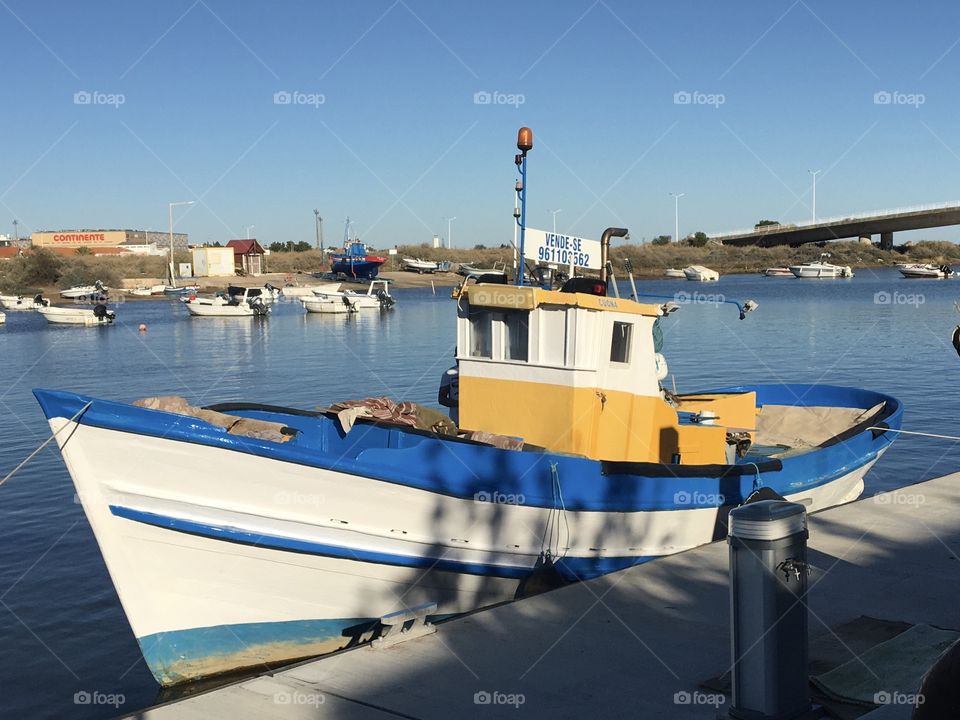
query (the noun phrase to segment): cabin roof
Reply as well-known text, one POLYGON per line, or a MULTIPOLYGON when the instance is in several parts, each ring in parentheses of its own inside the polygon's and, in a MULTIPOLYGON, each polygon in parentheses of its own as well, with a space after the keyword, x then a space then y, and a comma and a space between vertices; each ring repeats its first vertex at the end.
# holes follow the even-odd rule
POLYGON ((263 249, 256 239, 251 239, 241 240, 235 239, 228 241, 226 246, 233 249, 235 256, 256 254, 261 255, 265 254, 263 249))
POLYGON ((528 286, 521 287, 498 284, 475 284, 464 289, 472 306, 508 309, 531 310, 543 305, 556 305, 658 317, 662 312, 659 305, 638 303, 630 299, 601 296, 583 293, 567 293, 528 286))

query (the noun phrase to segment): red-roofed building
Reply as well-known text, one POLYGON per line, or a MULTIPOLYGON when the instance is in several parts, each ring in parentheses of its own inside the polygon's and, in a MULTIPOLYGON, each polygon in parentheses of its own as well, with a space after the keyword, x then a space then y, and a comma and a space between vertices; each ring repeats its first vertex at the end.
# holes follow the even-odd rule
POLYGON ((234 250, 235 271, 248 275, 258 275, 265 272, 265 250, 255 239, 247 239, 245 240, 230 240, 226 245, 234 250))

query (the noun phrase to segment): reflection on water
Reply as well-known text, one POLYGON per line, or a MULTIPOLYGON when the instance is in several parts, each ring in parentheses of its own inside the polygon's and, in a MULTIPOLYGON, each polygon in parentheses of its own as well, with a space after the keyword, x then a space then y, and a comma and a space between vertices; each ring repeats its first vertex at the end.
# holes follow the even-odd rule
MULTIPOLYGON (((36 313, 8 313, 6 327, 0 327, 0 477, 48 437, 47 426, 29 390, 33 387, 56 387, 122 401, 158 394, 180 394, 195 404, 242 400, 310 408, 347 398, 381 394, 435 405, 439 376, 452 363, 456 309, 444 291, 396 290, 397 308, 391 312, 366 311, 351 315, 306 314, 298 302, 278 304, 269 318, 190 318, 179 303, 164 301, 129 302, 118 306, 118 324, 105 328, 52 328, 36 313)), ((903 281, 895 271, 861 271, 854 280, 814 281, 734 275, 706 285, 680 281, 639 282, 639 292, 672 295, 681 291, 682 310, 663 321, 666 355, 678 390, 685 391, 750 382, 826 382, 866 387, 899 397, 906 405, 904 428, 954 434, 952 378, 960 367, 948 335, 960 319, 952 305, 960 293, 960 281, 903 281), (734 307, 712 303, 710 295, 759 301, 760 309, 741 322, 734 307)), ((57 450, 47 449, 0 490, 0 632, 6 652, 0 654, 0 717, 116 716, 113 707, 74 706, 75 691, 124 693, 127 711, 154 701, 157 690, 141 659, 57 450)), ((959 456, 952 441, 902 438, 867 478, 871 492, 955 470, 959 456)))

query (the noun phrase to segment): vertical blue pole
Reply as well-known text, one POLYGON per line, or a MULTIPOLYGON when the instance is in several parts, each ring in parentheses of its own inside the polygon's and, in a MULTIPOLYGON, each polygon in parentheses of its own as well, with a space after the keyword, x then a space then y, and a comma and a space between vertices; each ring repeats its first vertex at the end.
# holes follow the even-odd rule
POLYGON ((527 184, 526 177, 526 154, 524 152, 520 169, 522 189, 520 196, 521 204, 520 231, 519 249, 520 261, 519 266, 518 285, 523 287, 525 270, 524 253, 525 229, 525 211, 527 184))

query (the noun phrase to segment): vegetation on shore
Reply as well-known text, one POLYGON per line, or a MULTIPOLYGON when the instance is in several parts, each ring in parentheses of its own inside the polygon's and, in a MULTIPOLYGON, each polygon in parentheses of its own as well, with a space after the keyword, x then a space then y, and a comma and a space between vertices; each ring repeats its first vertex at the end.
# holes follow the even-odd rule
MULTIPOLYGON (((831 243, 825 247, 810 245, 793 248, 784 246, 771 248, 681 244, 621 244, 612 246, 610 258, 616 271, 623 272, 623 260, 629 257, 635 274, 640 277, 662 277, 665 268, 681 268, 694 264, 705 265, 723 274, 760 272, 769 267, 782 266, 816 260, 821 252, 830 252, 830 262, 855 267, 890 267, 899 262, 917 262, 943 264, 960 264, 960 245, 942 241, 924 241, 887 251, 855 241, 831 243)), ((120 287, 121 279, 156 278, 166 276, 167 260, 164 256, 121 255, 97 256, 86 254, 63 256, 38 248, 24 255, 0 263, 0 291, 7 293, 32 294, 43 288, 60 288, 90 284, 98 280, 111 287, 120 287)), ((435 248, 425 244, 401 246, 382 269, 401 270, 400 260, 406 257, 490 267, 497 261, 512 266, 513 252, 511 247, 462 249, 435 248)), ((272 253, 266 259, 267 273, 311 273, 321 270, 321 252, 313 250, 272 253)), ((175 262, 190 262, 190 253, 182 251, 175 254, 175 262)))

